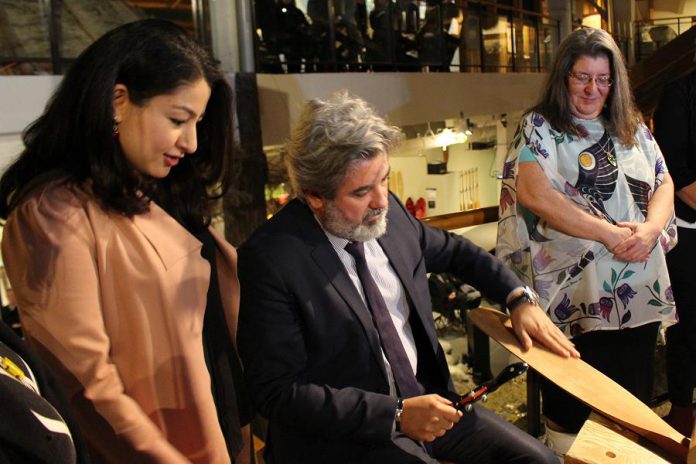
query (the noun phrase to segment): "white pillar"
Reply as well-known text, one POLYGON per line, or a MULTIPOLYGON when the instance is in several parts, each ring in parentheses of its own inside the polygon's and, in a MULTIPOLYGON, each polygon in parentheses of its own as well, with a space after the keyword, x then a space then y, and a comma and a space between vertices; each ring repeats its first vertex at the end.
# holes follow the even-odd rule
POLYGON ((252 21, 253 16, 252 11, 252 0, 237 0, 237 22, 236 20, 239 48, 239 72, 255 72, 254 53, 254 33, 252 21))
MULTIPOLYGON (((208 0, 210 16, 213 54, 221 63, 223 71, 227 73, 238 71, 240 67, 239 58, 239 44, 237 30, 237 15, 235 5, 235 0, 208 0)), ((240 0, 245 3, 248 0, 240 0)))

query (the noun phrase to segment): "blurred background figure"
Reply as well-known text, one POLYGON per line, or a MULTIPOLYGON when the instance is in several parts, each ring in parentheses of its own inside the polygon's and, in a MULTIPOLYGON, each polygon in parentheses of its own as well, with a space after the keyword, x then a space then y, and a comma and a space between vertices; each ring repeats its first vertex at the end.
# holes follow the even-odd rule
POLYGON ((456 34, 452 33, 452 22, 461 23, 462 16, 458 6, 448 0, 428 0, 424 23, 418 31, 416 37, 421 65, 432 71, 441 71, 448 72, 455 52, 459 44, 459 29, 456 27, 456 34))
POLYGON ((666 85, 653 118, 656 138, 664 154, 665 159, 674 179, 675 189, 675 205, 679 242, 672 252, 667 256, 667 260, 679 322, 667 329, 667 375, 669 400, 673 404, 665 420, 684 435, 691 436, 694 424, 694 390, 696 383, 696 299, 693 290, 693 259, 696 254, 696 71, 675 82, 666 85))
POLYGON ((288 73, 294 73, 301 72, 303 62, 307 56, 307 52, 311 50, 313 45, 310 39, 310 26, 304 14, 296 5, 294 0, 278 0, 278 4, 274 7, 276 18, 277 30, 274 38, 275 48, 278 54, 282 54, 287 65, 286 69, 288 73))
POLYGON ((304 13, 296 5, 296 0, 255 0, 254 4, 258 27, 257 34, 259 41, 259 52, 262 56, 263 72, 279 73, 283 72, 292 73, 301 72, 304 61, 311 61, 317 54, 318 46, 314 43, 310 34, 310 26, 304 13))
MULTIPOLYGON (((374 71, 388 71, 392 70, 407 71, 418 71, 417 60, 418 51, 414 40, 415 34, 415 24, 408 21, 413 16, 409 14, 415 11, 409 9, 407 14, 402 15, 403 10, 398 5, 387 0, 376 0, 373 9, 369 15, 369 20, 372 31, 372 36, 366 45, 366 60, 374 71), (405 25, 401 22, 403 15, 408 19, 405 25), (392 64, 392 55, 396 61, 396 65, 392 64)), ((417 17, 412 18, 417 22, 417 17)))
POLYGON ((29 350, 17 334, 8 326, 0 320, 0 406, 3 412, 0 416, 0 463, 6 464, 23 463, 50 464, 81 464, 90 463, 84 441, 60 386, 51 373, 29 350))
MULTIPOLYGON (((308 0, 307 7, 307 13, 311 21, 311 35, 315 45, 319 47, 318 60, 325 63, 330 62, 335 54, 337 62, 344 63, 347 69, 358 69, 358 62, 363 61, 364 40, 356 22, 356 0, 332 0, 334 25, 334 31, 333 44, 331 40, 329 24, 330 19, 327 0, 308 0)), ((326 66, 319 66, 318 71, 324 71, 329 70, 326 66)))

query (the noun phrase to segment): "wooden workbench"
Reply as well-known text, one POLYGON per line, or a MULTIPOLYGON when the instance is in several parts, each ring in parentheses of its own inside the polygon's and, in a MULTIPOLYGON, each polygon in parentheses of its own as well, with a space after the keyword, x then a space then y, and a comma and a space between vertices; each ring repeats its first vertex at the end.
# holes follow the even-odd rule
POLYGON ((593 412, 585 423, 578 436, 565 457, 564 463, 569 464, 672 464, 681 463, 678 459, 668 456, 661 450, 635 433, 620 426, 597 413, 593 412))

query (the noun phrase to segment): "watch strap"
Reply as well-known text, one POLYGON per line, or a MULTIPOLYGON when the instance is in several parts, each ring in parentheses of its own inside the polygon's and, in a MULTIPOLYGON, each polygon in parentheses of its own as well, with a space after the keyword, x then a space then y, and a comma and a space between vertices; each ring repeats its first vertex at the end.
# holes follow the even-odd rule
POLYGON ((513 311, 516 307, 523 303, 538 304, 538 297, 534 291, 528 286, 524 287, 522 293, 512 298, 506 305, 509 311, 513 311))
POLYGON ((398 432, 402 431, 401 430, 401 416, 403 412, 403 399, 398 397, 397 401, 397 405, 395 410, 395 414, 394 418, 395 422, 395 430, 398 432))

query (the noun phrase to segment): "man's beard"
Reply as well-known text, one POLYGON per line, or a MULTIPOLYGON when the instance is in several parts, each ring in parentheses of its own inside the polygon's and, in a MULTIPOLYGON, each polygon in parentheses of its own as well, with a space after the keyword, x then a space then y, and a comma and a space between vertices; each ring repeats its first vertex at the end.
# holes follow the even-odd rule
POLYGON ((321 220, 323 227, 332 234, 351 241, 358 241, 362 242, 381 237, 386 232, 387 224, 387 220, 386 216, 387 208, 382 208, 369 210, 360 223, 356 224, 349 221, 333 203, 327 203, 324 214, 321 220), (370 221, 375 216, 382 216, 376 221, 370 221))

